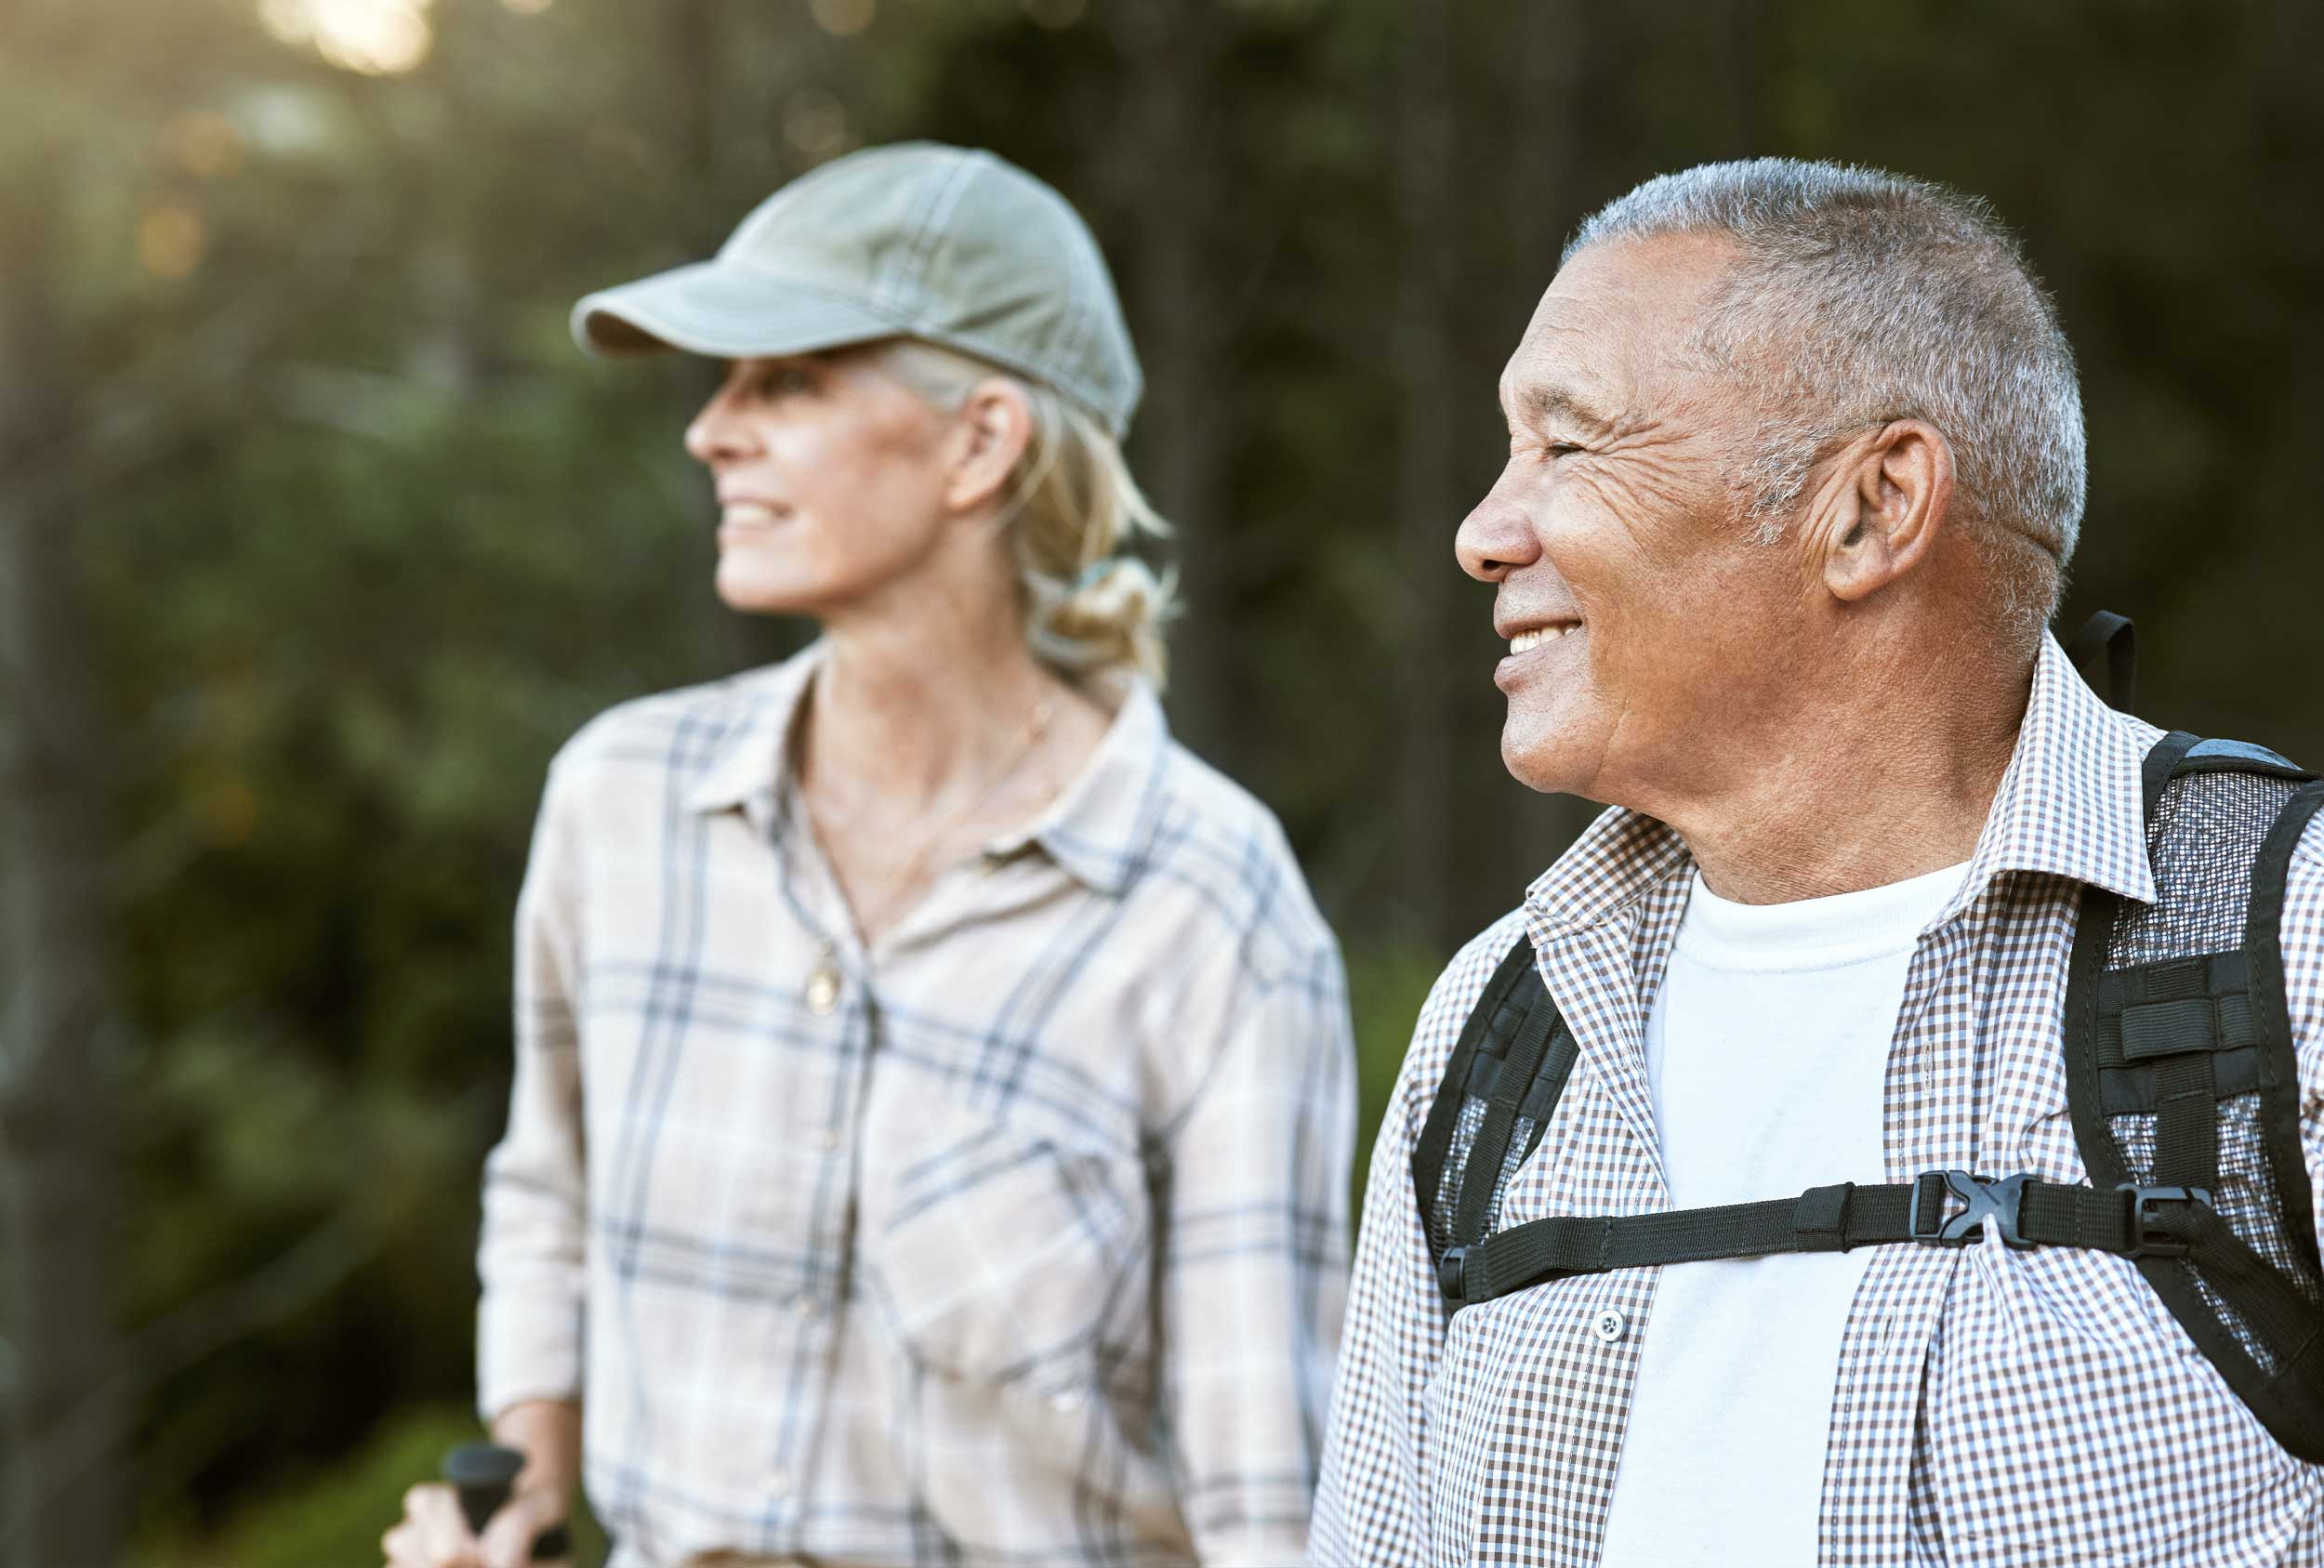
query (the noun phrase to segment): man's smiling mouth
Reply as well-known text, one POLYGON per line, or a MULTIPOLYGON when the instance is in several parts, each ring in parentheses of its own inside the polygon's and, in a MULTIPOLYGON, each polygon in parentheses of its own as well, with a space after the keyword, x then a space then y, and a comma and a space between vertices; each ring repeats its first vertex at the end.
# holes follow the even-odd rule
POLYGON ((1519 633, 1509 639, 1509 652, 1513 656, 1525 653, 1548 641, 1557 639, 1579 629, 1582 624, 1578 621, 1555 623, 1519 633))

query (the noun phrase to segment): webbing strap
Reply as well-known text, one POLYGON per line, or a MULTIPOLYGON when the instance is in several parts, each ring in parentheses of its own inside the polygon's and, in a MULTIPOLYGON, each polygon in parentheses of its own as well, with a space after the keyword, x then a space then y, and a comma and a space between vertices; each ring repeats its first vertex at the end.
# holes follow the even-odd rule
POLYGON ((2303 1098, 2291 1024, 2281 934, 2291 861, 2311 821, 2324 805, 2324 781, 2298 788, 2282 806, 2254 862, 2244 946, 2251 970, 2251 1007, 2258 1029, 2265 1141, 2286 1231, 2311 1273, 2319 1271, 2313 1206, 2300 1133, 2303 1098))
POLYGON ((1513 1132, 1518 1110, 1539 1068, 1558 1017, 1555 1008, 1538 1004, 1528 1012, 1512 1046, 1469 1154, 1451 1233, 1456 1245, 1471 1244, 1483 1236, 1488 1221, 1492 1197, 1513 1132))
POLYGON ((2135 636, 2133 623, 2126 617, 2106 611, 2095 612, 2065 646, 2069 661, 2079 667, 2086 665, 2102 651, 2107 657, 2107 702, 2117 709, 2127 712, 2134 706, 2135 636))
POLYGON ((2187 1259, 2262 1339, 2286 1362, 2299 1362, 2324 1328, 2324 1320, 2281 1272, 2272 1265, 2232 1229, 2228 1221, 2206 1206, 2186 1216, 2182 1225, 2190 1247, 2187 1259))
POLYGON ((1501 962, 1466 1022, 1413 1152, 1412 1169, 1418 1207, 1429 1234, 1435 1235, 1434 1210, 1445 1166, 1449 1157, 1471 1067, 1483 1046, 1503 1004, 1530 980, 1538 985, 1530 940, 1521 936, 1501 962))
POLYGON ((2193 1051, 2163 1058, 2158 1067, 2156 1141, 2153 1173, 2156 1182, 2212 1188, 2218 1180, 2218 1123, 2217 1094, 2212 1058, 2208 1052, 2193 1051))
POLYGON ((1494 1298, 1557 1278, 1621 1269, 1902 1243, 1961 1246, 1993 1224, 2011 1246, 2066 1245, 2106 1251, 2127 1257, 2185 1257, 2199 1237, 2233 1233, 2211 1212, 2208 1191, 2162 1186, 2108 1191, 2021 1175, 1994 1180, 1958 1171, 1932 1171, 1907 1184, 1830 1186, 1811 1189, 1795 1199, 1619 1217, 1552 1217, 1512 1227, 1472 1245, 1451 1249, 1439 1267, 1439 1285, 1455 1307, 1494 1298), (2189 1215, 2197 1209, 2216 1223, 2199 1226, 2189 1215))

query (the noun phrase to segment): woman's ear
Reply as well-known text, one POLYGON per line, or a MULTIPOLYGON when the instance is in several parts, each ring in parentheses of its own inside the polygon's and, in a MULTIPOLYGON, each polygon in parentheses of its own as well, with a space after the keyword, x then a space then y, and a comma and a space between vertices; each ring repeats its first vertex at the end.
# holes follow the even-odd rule
POLYGON ((1033 436, 1034 414, 1025 389, 1007 377, 996 376, 984 380, 971 389, 959 411, 956 459, 946 491, 946 501, 955 510, 968 512, 1002 502, 1009 483, 1033 436))
POLYGON ((1943 433, 1924 420, 1897 420, 1843 452, 1823 488, 1803 536, 1817 554, 1816 572, 1830 594, 1846 602, 1865 600, 1920 566, 1929 557, 1948 511, 1953 486, 1953 458, 1943 433))

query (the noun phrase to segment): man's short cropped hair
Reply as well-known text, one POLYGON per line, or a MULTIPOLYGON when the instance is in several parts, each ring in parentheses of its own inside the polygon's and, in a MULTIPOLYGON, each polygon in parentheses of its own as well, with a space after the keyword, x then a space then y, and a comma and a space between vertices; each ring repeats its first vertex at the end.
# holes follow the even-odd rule
POLYGON ((1648 180, 1588 217, 1562 258, 1599 243, 1688 232, 1723 236, 1738 251, 1736 265, 1714 296, 1694 349, 1753 396, 1761 415, 1760 438, 1745 459, 1750 514, 1763 538, 1775 539, 1795 509, 1814 460, 1834 441, 1899 418, 1921 418, 1945 434, 1955 459, 1957 504, 1981 531, 2011 629, 2033 632, 2050 616, 2078 536, 2086 492, 2085 434, 2075 362, 2050 296, 1987 202, 1931 182, 1873 170, 1789 158, 1709 164, 1648 180))

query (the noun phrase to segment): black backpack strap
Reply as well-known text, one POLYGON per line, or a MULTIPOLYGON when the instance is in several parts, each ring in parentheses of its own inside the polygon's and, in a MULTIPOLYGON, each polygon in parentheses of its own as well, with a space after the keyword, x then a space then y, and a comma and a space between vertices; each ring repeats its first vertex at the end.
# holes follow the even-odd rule
POLYGON ((1816 1187, 1793 1199, 1617 1217, 1554 1217, 1518 1225, 1448 1253, 1439 1265, 1439 1285, 1456 1308, 1568 1276, 1630 1268, 1908 1243, 1948 1247, 1968 1245, 1992 1225, 2011 1246, 2063 1245, 2106 1251, 2129 1258, 2183 1258, 2214 1229, 2225 1229, 2209 1206, 2209 1194, 2174 1187, 2104 1189, 2043 1181, 2028 1173, 1995 1179, 1952 1170, 1924 1172, 1910 1183, 1816 1187))
POLYGON ((1481 994, 1462 1030, 1414 1150, 1412 1171, 1423 1228, 1443 1269, 1448 1257, 1456 1275, 1463 1250, 1483 1239, 1492 1225, 1521 1120, 1529 1124, 1525 1144, 1513 1152, 1522 1159, 1538 1143, 1574 1065, 1578 1051, 1540 977, 1530 938, 1520 936, 1481 994), (1470 1106, 1477 1107, 1466 1149, 1455 1149, 1470 1106))
POLYGON ((1523 932, 1486 984, 1464 1024, 1412 1154, 1411 1168, 1423 1231, 1434 1235, 1436 1201, 1470 1080, 1481 1048, 1489 1040, 1516 992, 1516 1007, 1529 1013, 1521 989, 1529 979, 1535 988, 1539 985, 1531 942, 1523 932))
POLYGON ((2142 1274, 2201 1351, 2276 1438, 2298 1458, 2324 1463, 2324 1337, 2313 1213, 2299 1127, 2299 1085, 2282 972, 2279 925, 2291 853, 2324 797, 2324 786, 2282 757, 2263 747, 2172 732, 2154 744, 2143 769, 2149 837, 2159 845, 2170 833, 2201 832, 2200 816, 2163 818, 2163 794, 2172 781, 2208 772, 2243 772, 2297 784, 2277 811, 2253 861, 2242 948, 2106 968, 2107 955, 2125 910, 2122 900, 2101 889, 2086 888, 2067 978, 2063 1035, 2068 1105, 2083 1161, 2096 1189, 2121 1187, 2130 1174, 2112 1118, 2152 1114, 2154 1141, 2147 1190, 2185 1192, 2200 1201, 2175 1206, 2171 1228, 2185 1245, 2182 1254, 2135 1253, 2142 1274), (2220 1177, 2220 1101, 2256 1091, 2260 1098, 2261 1137, 2287 1240, 2304 1280, 2263 1256, 2211 1202, 2220 1177), (2265 1364, 2226 1324, 2222 1306, 2265 1349, 2265 1364))
POLYGON ((2280 809, 2254 863, 2245 934, 2245 955, 2250 969, 2250 1004, 2255 1026, 2264 1137, 2276 1189, 2284 1206, 2284 1226, 2310 1272, 2324 1273, 2319 1258, 2310 1186, 2301 1132, 2302 1092, 2289 1012, 2280 929, 2291 857, 2311 821, 2324 802, 2324 780, 2297 789, 2280 809))
POLYGON ((1486 1102, 1484 1117, 1465 1164, 1452 1230, 1455 1245, 1465 1245, 1482 1238, 1491 1219, 1493 1197, 1513 1133, 1519 1108, 1539 1073, 1560 1018, 1544 997, 1526 1011, 1486 1102))
POLYGON ((2133 621, 2110 612, 2101 611, 2093 614, 2064 648, 2069 659, 2078 668, 2086 668, 2102 652, 2106 658, 2108 703, 2119 710, 2129 711, 2134 705, 2135 658, 2135 635, 2133 621))

